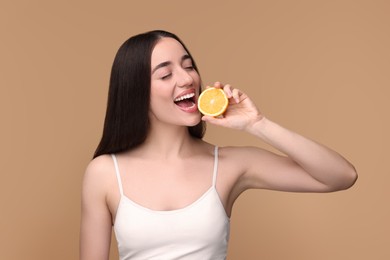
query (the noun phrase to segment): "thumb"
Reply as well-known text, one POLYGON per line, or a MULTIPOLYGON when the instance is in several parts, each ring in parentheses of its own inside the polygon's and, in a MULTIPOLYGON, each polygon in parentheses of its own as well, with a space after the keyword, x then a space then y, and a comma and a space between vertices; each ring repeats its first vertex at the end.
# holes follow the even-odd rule
POLYGON ((202 120, 208 123, 210 123, 216 125, 222 126, 224 121, 225 121, 225 117, 224 119, 223 116, 217 117, 208 116, 204 115, 202 118, 202 120))

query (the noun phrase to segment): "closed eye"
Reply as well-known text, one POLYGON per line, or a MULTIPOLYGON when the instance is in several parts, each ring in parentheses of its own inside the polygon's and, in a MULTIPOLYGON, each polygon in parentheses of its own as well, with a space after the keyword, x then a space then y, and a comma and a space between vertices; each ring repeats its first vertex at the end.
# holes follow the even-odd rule
POLYGON ((194 68, 192 60, 190 56, 188 55, 184 55, 182 58, 182 67, 187 70, 192 71, 194 68))
POLYGON ((167 79, 171 77, 172 73, 170 73, 161 77, 162 80, 167 79))

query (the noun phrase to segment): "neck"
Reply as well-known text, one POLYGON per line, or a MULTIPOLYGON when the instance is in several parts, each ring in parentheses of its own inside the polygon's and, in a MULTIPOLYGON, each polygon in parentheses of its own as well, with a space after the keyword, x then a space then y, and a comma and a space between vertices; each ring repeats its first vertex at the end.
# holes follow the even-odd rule
POLYGON ((148 151, 148 154, 156 158, 166 159, 171 158, 175 158, 183 156, 189 152, 191 148, 194 143, 194 139, 190 135, 186 126, 163 126, 159 125, 158 127, 151 127, 148 136, 143 145, 144 151, 148 151))

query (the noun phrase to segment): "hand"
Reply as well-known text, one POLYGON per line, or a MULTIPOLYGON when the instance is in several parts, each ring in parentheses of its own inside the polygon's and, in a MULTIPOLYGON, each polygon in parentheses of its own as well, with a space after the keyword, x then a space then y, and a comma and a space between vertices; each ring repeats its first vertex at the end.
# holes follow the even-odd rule
POLYGON ((213 124, 220 126, 231 128, 239 130, 249 130, 254 124, 262 120, 264 117, 247 95, 238 89, 234 88, 228 84, 224 85, 219 82, 214 83, 214 88, 222 88, 226 94, 229 100, 229 104, 227 109, 223 116, 219 117, 203 116, 202 119, 207 122, 213 124))

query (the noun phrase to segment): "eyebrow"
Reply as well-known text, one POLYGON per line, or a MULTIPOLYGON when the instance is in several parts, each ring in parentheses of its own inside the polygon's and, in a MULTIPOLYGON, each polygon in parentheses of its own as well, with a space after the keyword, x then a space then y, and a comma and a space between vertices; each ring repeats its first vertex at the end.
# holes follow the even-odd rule
MULTIPOLYGON (((157 70, 163 67, 165 67, 170 65, 173 63, 170 61, 165 61, 167 62, 163 62, 155 66, 152 71, 152 74, 157 70)), ((191 55, 186 54, 182 56, 181 61, 182 62, 188 59, 191 59, 192 60, 190 56, 191 55)))

